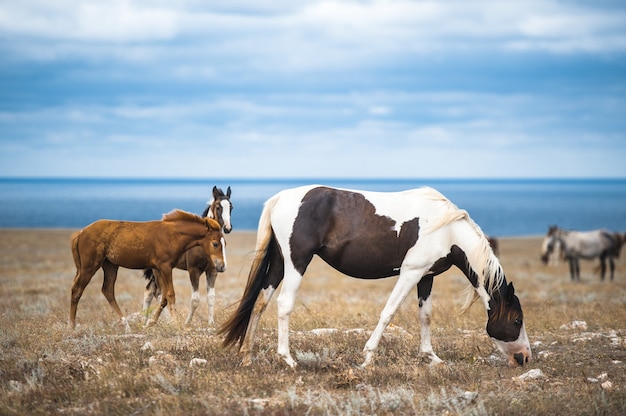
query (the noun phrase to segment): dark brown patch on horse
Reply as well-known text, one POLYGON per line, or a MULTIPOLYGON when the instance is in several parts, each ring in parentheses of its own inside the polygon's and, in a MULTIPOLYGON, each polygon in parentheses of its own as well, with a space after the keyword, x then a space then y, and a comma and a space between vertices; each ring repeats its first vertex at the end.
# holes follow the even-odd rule
POLYGON ((415 218, 402 224, 398 233, 396 221, 389 217, 376 214, 376 208, 361 193, 322 187, 312 188, 303 198, 293 228, 292 236, 290 240, 291 258, 296 269, 300 274, 304 273, 314 254, 318 255, 331 266, 349 276, 360 278, 380 278, 398 275, 407 251, 417 242, 419 231, 419 219, 415 218))

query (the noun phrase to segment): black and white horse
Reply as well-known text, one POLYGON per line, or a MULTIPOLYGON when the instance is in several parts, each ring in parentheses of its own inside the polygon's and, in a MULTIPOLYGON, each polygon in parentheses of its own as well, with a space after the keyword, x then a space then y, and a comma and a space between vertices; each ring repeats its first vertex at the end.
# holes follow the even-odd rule
POLYGON ((244 365, 250 364, 255 333, 260 317, 281 281, 282 288, 278 297, 278 353, 290 367, 296 366, 289 349, 289 319, 302 277, 313 256, 317 255, 337 270, 356 278, 373 279, 399 275, 398 280, 380 316, 378 324, 364 347, 364 367, 371 362, 385 329, 411 289, 417 287, 419 303, 421 331, 420 352, 434 363, 442 362, 433 351, 430 338, 430 322, 432 310, 431 291, 434 277, 455 266, 463 272, 473 287, 464 308, 468 308, 473 300, 480 298, 487 312, 487 332, 511 365, 527 363, 531 358, 531 350, 524 325, 522 309, 512 283, 507 284, 504 273, 484 234, 464 210, 459 209, 435 189, 424 188, 394 193, 383 193, 337 189, 316 185, 285 190, 266 201, 258 227, 256 253, 242 298, 236 311, 220 328, 219 333, 224 335, 224 346, 239 343, 244 365))
POLYGON ((619 257, 624 238, 620 233, 614 233, 606 230, 580 231, 572 231, 560 229, 556 226, 551 226, 542 244, 542 253, 541 258, 545 265, 547 264, 553 253, 560 251, 560 255, 569 262, 571 281, 575 280, 580 281, 580 271, 579 258, 588 259, 600 258, 601 280, 604 280, 606 269, 606 262, 608 259, 610 270, 610 279, 613 280, 615 267, 614 260, 619 257))
MULTIPOLYGON (((199 287, 199 280, 202 273, 206 274, 208 313, 208 324, 212 325, 214 321, 215 289, 215 284, 218 272, 214 265, 201 249, 194 247, 184 253, 177 263, 176 268, 188 271, 192 288, 192 292, 189 315, 186 319, 185 324, 191 323, 194 314, 200 302, 199 287)), ((213 199, 208 204, 201 217, 208 217, 217 221, 226 235, 232 231, 231 214, 233 207, 230 199, 231 195, 231 190, 229 185, 226 194, 219 188, 214 186, 212 191, 213 199)), ((161 294, 152 269, 145 269, 144 276, 148 281, 145 289, 143 307, 145 316, 147 316, 150 305, 154 297, 158 298, 161 294)))

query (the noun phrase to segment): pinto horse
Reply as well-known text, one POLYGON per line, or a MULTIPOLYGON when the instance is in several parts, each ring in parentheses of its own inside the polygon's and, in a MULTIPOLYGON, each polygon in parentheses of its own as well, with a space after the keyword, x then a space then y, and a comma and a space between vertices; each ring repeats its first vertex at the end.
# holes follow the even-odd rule
POLYGON ((551 226, 542 244, 542 253, 541 258, 545 265, 547 264, 553 252, 560 250, 563 256, 569 263, 571 281, 580 281, 580 271, 579 258, 588 259, 593 259, 597 257, 600 259, 601 276, 601 280, 604 280, 606 272, 606 260, 608 259, 610 270, 610 279, 613 280, 615 267, 614 263, 614 259, 619 257, 624 238, 620 233, 613 233, 606 230, 596 230, 583 232, 563 230, 556 226, 551 226))
POLYGON ((356 278, 373 279, 400 275, 381 314, 378 324, 364 347, 364 368, 371 362, 384 331, 411 289, 417 287, 421 328, 420 352, 434 363, 442 362, 433 351, 430 339, 430 322, 432 310, 431 290, 434 278, 454 265, 464 273, 473 288, 464 307, 468 308, 475 299, 480 298, 488 314, 487 332, 511 365, 522 365, 531 359, 531 350, 525 328, 522 309, 512 283, 507 284, 504 273, 484 234, 464 210, 459 209, 433 188, 424 188, 394 193, 383 193, 338 189, 316 185, 283 190, 266 202, 259 221, 255 256, 249 275, 247 284, 237 309, 217 331, 224 335, 223 346, 239 343, 244 365, 250 365, 255 333, 260 317, 279 284, 283 283, 278 299, 278 354, 291 367, 297 366, 289 350, 289 319, 303 275, 313 256, 317 255, 340 272, 356 278))
MULTIPOLYGON (((208 324, 212 325, 214 321, 215 285, 218 271, 214 264, 201 247, 193 247, 182 255, 175 267, 184 270, 188 270, 192 291, 189 314, 184 324, 190 324, 194 314, 200 302, 199 287, 199 280, 202 273, 206 274, 208 313, 208 324)), ((222 228, 223 232, 227 234, 232 231, 231 216, 233 206, 230 200, 231 188, 227 188, 226 194, 219 188, 214 186, 212 191, 213 195, 213 200, 209 202, 207 207, 201 216, 216 220, 222 228)), ((144 269, 144 276, 148 281, 144 293, 143 311, 147 318, 150 305, 153 299, 161 297, 161 292, 152 269, 144 269)))
POLYGON ((225 261, 223 253, 224 240, 220 225, 214 219, 204 218, 178 209, 164 215, 161 221, 137 222, 99 220, 74 234, 71 238, 72 253, 77 270, 71 291, 70 324, 74 329, 77 306, 85 288, 99 268, 103 268, 104 276, 102 292, 129 332, 130 328, 115 299, 114 290, 118 268, 140 269, 149 268, 155 270, 156 278, 164 293, 159 307, 146 325, 152 325, 157 321, 163 309, 169 304, 170 315, 174 318, 175 295, 172 280, 172 270, 183 253, 194 246, 200 246, 213 263, 218 271, 225 271, 225 261))

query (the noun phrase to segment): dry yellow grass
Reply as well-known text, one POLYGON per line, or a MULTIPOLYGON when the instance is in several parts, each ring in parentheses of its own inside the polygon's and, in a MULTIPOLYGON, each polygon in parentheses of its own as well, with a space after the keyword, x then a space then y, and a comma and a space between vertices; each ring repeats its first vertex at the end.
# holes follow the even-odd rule
MULTIPOLYGON (((69 292, 75 271, 69 246, 70 230, 0 230, 0 414, 125 414, 142 415, 165 414, 626 414, 626 260, 619 259, 615 282, 600 282, 595 270, 597 262, 582 262, 582 283, 570 283, 566 264, 550 268, 539 263, 539 238, 501 239, 501 261, 509 280, 514 282, 523 307, 535 361, 525 368, 509 368, 496 354, 484 330, 485 312, 478 302, 465 315, 459 315, 466 281, 455 268, 434 280, 433 347, 446 364, 432 368, 418 358, 419 328, 416 296, 409 296, 386 333, 372 366, 365 370, 357 369, 368 331, 373 329, 395 279, 365 281, 344 277, 318 260, 311 264, 299 292, 291 322, 291 349, 300 366, 294 372, 276 357, 276 309, 273 301, 261 322, 252 366, 241 367, 235 350, 223 350, 213 328, 207 327, 205 297, 192 325, 186 326, 162 318, 154 328, 144 329, 140 318, 144 281, 140 271, 120 270, 115 291, 122 310, 131 317, 132 334, 126 334, 100 291, 102 272, 95 275, 79 304, 76 331, 68 330, 69 292), (339 331, 319 336, 310 331, 317 328, 334 328, 339 331), (541 378, 521 380, 529 370, 541 370, 541 378), (566 328, 573 321, 586 321, 586 328, 566 328)), ((217 278, 216 323, 223 322, 243 291, 254 245, 254 233, 234 233, 227 236, 228 271, 217 278)), ((190 289, 186 272, 176 271, 174 276, 180 322, 188 310, 190 289)))

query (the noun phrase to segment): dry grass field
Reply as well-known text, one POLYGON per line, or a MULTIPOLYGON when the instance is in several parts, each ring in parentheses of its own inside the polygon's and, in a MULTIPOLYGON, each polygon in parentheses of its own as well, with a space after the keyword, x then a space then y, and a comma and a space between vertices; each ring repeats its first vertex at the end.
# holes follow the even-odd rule
MULTIPOLYGON (((70 288, 75 271, 69 245, 70 230, 0 230, 0 415, 50 414, 73 415, 321 414, 361 415, 408 414, 501 414, 577 414, 626 415, 626 254, 618 262, 615 282, 601 282, 595 270, 597 262, 581 262, 582 283, 570 283, 566 264, 547 267, 539 262, 540 238, 500 239, 500 260, 522 303, 534 358, 528 367, 509 368, 497 354, 484 329, 487 314, 478 302, 466 314, 460 315, 466 281, 456 268, 435 279, 432 334, 434 350, 446 363, 432 368, 418 357, 419 335, 418 308, 415 296, 408 297, 384 337, 372 366, 359 370, 362 349, 396 279, 365 281, 345 277, 317 260, 308 268, 291 321, 291 349, 300 366, 294 372, 275 356, 277 335, 275 298, 260 322, 253 365, 241 368, 236 349, 223 349, 213 327, 208 327, 205 295, 193 324, 185 327, 182 323, 189 307, 190 288, 186 272, 175 271, 178 318, 170 322, 164 315, 155 327, 144 329, 140 315, 144 283, 141 271, 120 270, 115 293, 122 309, 130 318, 132 333, 126 334, 100 291, 102 272, 95 275, 79 304, 76 331, 67 329, 70 288)), ((216 323, 224 322, 243 290, 253 250, 254 233, 234 233, 227 236, 228 270, 217 278, 216 323)))

